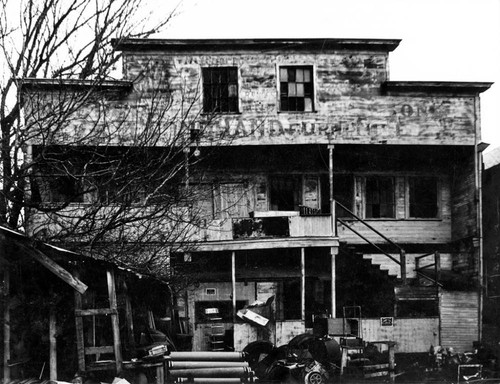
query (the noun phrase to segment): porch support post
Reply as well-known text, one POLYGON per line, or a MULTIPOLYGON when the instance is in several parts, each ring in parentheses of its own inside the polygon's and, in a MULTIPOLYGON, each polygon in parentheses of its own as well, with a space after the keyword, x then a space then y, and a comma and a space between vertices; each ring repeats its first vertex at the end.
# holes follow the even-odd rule
POLYGON ((10 369, 9 365, 10 355, 11 350, 10 349, 10 288, 10 273, 9 268, 7 265, 4 269, 4 295, 3 299, 4 309, 3 318, 4 322, 3 331, 4 348, 3 353, 3 380, 4 384, 10 382, 10 369))
POLYGON ((50 350, 49 357, 49 377, 51 381, 57 381, 57 352, 56 329, 56 311, 55 304, 51 304, 50 308, 49 321, 49 346, 50 350))
POLYGON ((331 316, 332 318, 336 318, 336 257, 337 251, 338 251, 336 247, 331 247, 331 301, 331 316))
POLYGON ((232 283, 231 290, 232 302, 233 322, 234 324, 236 321, 236 281, 235 260, 235 251, 232 251, 231 258, 231 279, 232 283))
POLYGON ((334 145, 328 145, 329 155, 329 191, 331 218, 332 232, 332 236, 338 236, 337 230, 336 221, 336 207, 334 197, 334 187, 333 166, 334 168, 333 155, 334 145))
POLYGON ((301 320, 305 322, 305 284, 306 279, 305 272, 305 248, 302 247, 301 250, 301 320))

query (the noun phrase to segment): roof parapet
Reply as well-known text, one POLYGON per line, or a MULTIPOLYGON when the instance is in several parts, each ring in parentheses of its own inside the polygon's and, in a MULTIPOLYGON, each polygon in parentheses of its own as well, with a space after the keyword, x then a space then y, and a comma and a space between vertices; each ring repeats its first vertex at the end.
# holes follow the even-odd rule
POLYGON ((113 46, 120 51, 141 51, 152 50, 193 51, 199 50, 208 51, 227 51, 240 49, 249 50, 342 50, 388 52, 393 51, 400 43, 401 39, 373 39, 315 38, 301 39, 297 38, 287 39, 280 38, 278 39, 121 39, 116 39, 112 41, 113 46))
POLYGON ((100 90, 117 91, 128 91, 133 88, 133 83, 131 81, 117 80, 91 80, 69 79, 59 79, 37 78, 27 78, 20 80, 20 84, 21 90, 61 90, 65 89, 72 90, 86 90, 93 87, 100 90))
POLYGON ((473 95, 479 94, 489 89, 494 84, 491 82, 457 82, 435 81, 387 81, 381 85, 383 92, 389 95, 405 93, 420 94, 427 94, 431 93, 438 94, 450 94, 473 95))

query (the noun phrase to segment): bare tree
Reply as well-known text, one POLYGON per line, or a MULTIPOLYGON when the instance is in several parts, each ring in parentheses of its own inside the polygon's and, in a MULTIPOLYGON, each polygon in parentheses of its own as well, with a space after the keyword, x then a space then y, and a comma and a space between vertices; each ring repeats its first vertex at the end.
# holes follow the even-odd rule
POLYGON ((210 183, 205 183, 203 174, 190 171, 192 165, 200 160, 196 146, 201 131, 210 125, 210 118, 205 115, 201 126, 198 112, 192 108, 198 103, 198 94, 190 92, 174 98, 168 79, 153 65, 144 69, 140 76, 150 80, 150 87, 132 92, 133 82, 113 80, 110 76, 121 57, 110 41, 151 35, 167 24, 173 14, 144 30, 144 2, 140 0, 110 0, 90 2, 86 0, 48 0, 41 2, 31 0, 14 5, 6 0, 0 0, 0 51, 7 65, 1 85, 0 114, 1 136, 1 167, 0 224, 13 228, 29 230, 30 235, 41 240, 54 242, 118 262, 145 273, 168 271, 169 255, 179 250, 186 251, 214 208, 203 207, 204 195, 214 193, 210 183))

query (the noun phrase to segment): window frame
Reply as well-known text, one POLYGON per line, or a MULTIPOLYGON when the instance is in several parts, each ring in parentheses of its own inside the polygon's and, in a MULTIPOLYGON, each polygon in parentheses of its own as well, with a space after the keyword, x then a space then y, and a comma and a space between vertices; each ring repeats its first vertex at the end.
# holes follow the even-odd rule
POLYGON ((442 195, 441 180, 438 176, 432 175, 413 175, 405 177, 406 181, 406 197, 405 201, 406 211, 406 218, 413 220, 442 220, 442 195), (420 217, 411 215, 411 179, 434 179, 436 184, 436 215, 433 217, 420 217))
MULTIPOLYGON (((277 97, 278 113, 309 113, 316 112, 316 87, 315 64, 292 64, 282 63, 277 65, 277 79, 276 83, 277 93, 277 97), (304 109, 302 110, 296 108, 294 109, 283 109, 281 87, 282 89, 281 73, 281 69, 285 69, 309 69, 311 72, 311 81, 310 81, 312 89, 310 93, 311 103, 311 109, 306 111, 305 106, 305 99, 306 97, 304 89, 304 95, 302 98, 304 101, 304 109)), ((305 84, 305 82, 299 82, 299 84, 305 84)), ((289 84, 288 80, 286 83, 289 84)), ((287 97, 290 98, 289 94, 287 97)), ((296 84, 298 82, 293 82, 296 84)))
POLYGON ((363 212, 363 218, 371 220, 397 220, 397 178, 393 175, 375 174, 373 175, 367 175, 363 177, 363 193, 364 197, 363 212), (392 180, 392 205, 393 209, 392 216, 368 217, 368 206, 370 205, 368 202, 368 180, 372 178, 381 179, 383 178, 392 180))
POLYGON ((202 113, 207 114, 240 114, 240 81, 239 66, 200 66, 201 87, 202 89, 201 95, 202 109, 202 113), (206 82, 207 78, 206 72, 210 71, 219 72, 224 70, 229 71, 234 69, 236 78, 234 82, 229 81, 230 76, 228 71, 227 77, 228 81, 226 83, 212 83, 212 79, 210 79, 210 83, 206 82), (227 85, 227 89, 228 96, 223 97, 226 99, 227 110, 222 110, 220 105, 217 108, 217 101, 220 104, 221 96, 220 92, 223 84, 227 85), (212 90, 217 88, 218 85, 219 98, 212 98, 211 93, 213 92, 207 92, 207 86, 212 90), (234 84, 236 87, 236 96, 229 96, 229 86, 234 84), (234 111, 231 107, 230 99, 234 101, 234 111))

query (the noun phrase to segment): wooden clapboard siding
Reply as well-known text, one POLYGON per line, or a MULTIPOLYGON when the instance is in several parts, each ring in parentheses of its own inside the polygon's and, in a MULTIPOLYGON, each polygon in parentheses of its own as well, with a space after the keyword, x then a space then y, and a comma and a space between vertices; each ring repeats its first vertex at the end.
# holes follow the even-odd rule
POLYGON ((396 341, 395 352, 402 353, 427 352, 431 345, 437 345, 439 342, 439 320, 436 316, 435 318, 395 318, 392 326, 381 326, 380 319, 362 319, 363 339, 367 341, 396 341))
POLYGON ((452 347, 457 351, 463 352, 472 350, 473 342, 478 340, 478 296, 477 292, 455 292, 443 291, 440 296, 441 335, 443 347, 452 347))
MULTIPOLYGON (((369 224, 394 242, 401 244, 407 243, 424 244, 435 243, 437 244, 451 242, 451 221, 447 220, 368 220, 369 224)), ((354 233, 342 225, 338 225, 338 235, 341 241, 345 241, 352 244, 365 244, 366 242, 354 233)), ((359 222, 348 224, 365 237, 376 243, 385 243, 382 238, 359 222)))
POLYGON ((326 215, 324 216, 293 216, 289 218, 290 228, 290 236, 294 237, 307 236, 333 236, 332 225, 332 219, 330 215, 326 215))
MULTIPOLYGON (((366 143, 379 145, 384 144, 474 145, 475 97, 469 93, 460 95, 461 86, 456 87, 456 93, 413 94, 393 89, 390 93, 383 92, 382 85, 388 78, 388 52, 377 50, 358 52, 340 49, 323 50, 313 52, 289 48, 284 53, 276 49, 263 50, 254 47, 227 49, 223 53, 210 50, 174 51, 170 49, 153 51, 124 51, 124 79, 134 80, 133 92, 116 100, 108 101, 106 114, 109 124, 119 124, 123 129, 113 132, 112 142, 124 145, 131 143, 137 128, 133 122, 148 114, 147 103, 137 103, 141 96, 151 94, 152 90, 168 90, 173 97, 170 111, 172 115, 189 105, 192 119, 198 124, 202 105, 198 98, 202 91, 201 68, 213 66, 233 66, 238 68, 239 113, 217 116, 207 134, 210 139, 220 138, 223 131, 229 145, 290 144, 366 143), (279 113, 279 100, 277 96, 278 70, 280 65, 309 65, 313 67, 315 82, 314 114, 279 113)), ((66 134, 77 138, 87 133, 99 118, 97 109, 81 109, 67 120, 67 126, 55 140, 64 140, 66 134)), ((164 145, 168 143, 169 135, 163 135, 157 144, 164 145)), ((200 143, 209 145, 209 140, 200 143)), ((439 83, 434 86, 439 91, 439 83)))
POLYGON ((452 215, 453 219, 452 226, 452 240, 458 240, 472 236, 477 236, 477 202, 475 196, 475 178, 473 152, 471 148, 471 154, 465 158, 456 160, 454 172, 455 174, 452 184, 452 215))

